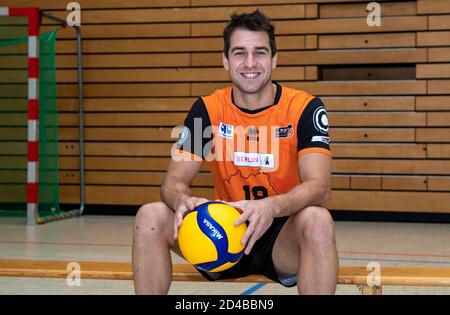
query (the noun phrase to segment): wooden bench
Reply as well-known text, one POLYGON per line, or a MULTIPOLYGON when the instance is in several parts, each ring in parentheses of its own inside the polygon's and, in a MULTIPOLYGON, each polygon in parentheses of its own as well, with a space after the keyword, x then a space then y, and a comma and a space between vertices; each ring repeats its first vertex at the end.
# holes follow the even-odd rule
MULTIPOLYGON (((358 285, 363 295, 377 295, 382 294, 382 286, 390 285, 403 286, 450 286, 450 268, 423 268, 401 267, 382 267, 381 272, 379 286, 369 286, 367 279, 372 270, 368 270, 364 267, 351 267, 345 266, 340 268, 338 280, 338 284, 343 285, 358 285)), ((73 270, 70 261, 48 260, 0 260, 0 277, 25 277, 48 278, 67 278, 73 270)), ((85 261, 79 262, 81 279, 126 280, 133 280, 131 264, 124 262, 92 262, 85 261)), ((173 281, 182 281, 199 282, 206 281, 201 274, 196 271, 191 265, 185 264, 174 264, 173 271, 173 281)), ((257 275, 252 275, 246 277, 219 281, 226 282, 256 283, 259 282, 273 282, 263 276, 257 275)))

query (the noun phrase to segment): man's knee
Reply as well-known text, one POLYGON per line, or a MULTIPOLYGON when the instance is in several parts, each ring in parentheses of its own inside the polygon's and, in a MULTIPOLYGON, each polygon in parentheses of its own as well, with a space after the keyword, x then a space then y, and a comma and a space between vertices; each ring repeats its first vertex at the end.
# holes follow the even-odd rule
POLYGON ((299 242, 303 245, 318 247, 329 247, 330 245, 334 246, 335 242, 335 231, 333 219, 327 209, 315 206, 311 206, 304 209, 295 215, 294 219, 299 242))
POLYGON ((167 235, 173 230, 173 219, 174 213, 165 203, 161 202, 154 202, 142 206, 138 211, 135 222, 134 231, 136 233, 150 233, 155 234, 160 236, 167 235))

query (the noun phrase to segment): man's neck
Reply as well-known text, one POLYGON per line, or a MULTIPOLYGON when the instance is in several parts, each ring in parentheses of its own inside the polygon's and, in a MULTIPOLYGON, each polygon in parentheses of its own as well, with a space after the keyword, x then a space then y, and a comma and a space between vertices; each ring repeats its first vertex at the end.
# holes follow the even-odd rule
POLYGON ((250 110, 256 110, 272 105, 274 101, 276 93, 276 85, 271 82, 265 86, 260 93, 256 93, 252 94, 242 93, 238 88, 233 85, 233 96, 235 104, 239 107, 250 110))

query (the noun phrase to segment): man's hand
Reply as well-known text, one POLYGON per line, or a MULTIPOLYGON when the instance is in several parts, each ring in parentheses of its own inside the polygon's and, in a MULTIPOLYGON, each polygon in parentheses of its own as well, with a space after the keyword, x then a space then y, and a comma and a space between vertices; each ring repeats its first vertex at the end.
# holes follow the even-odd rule
POLYGON ((181 225, 182 222, 185 215, 193 210, 198 205, 208 201, 207 199, 203 198, 191 197, 187 196, 183 196, 181 197, 180 197, 176 204, 175 208, 174 225, 174 239, 176 240, 178 236, 178 230, 181 225))
POLYGON ((256 241, 266 232, 273 222, 274 216, 271 207, 273 207, 270 197, 259 200, 244 200, 236 202, 226 202, 230 205, 243 211, 243 212, 234 223, 236 227, 247 221, 249 222, 246 232, 242 238, 241 243, 246 245, 245 254, 248 255, 256 241))

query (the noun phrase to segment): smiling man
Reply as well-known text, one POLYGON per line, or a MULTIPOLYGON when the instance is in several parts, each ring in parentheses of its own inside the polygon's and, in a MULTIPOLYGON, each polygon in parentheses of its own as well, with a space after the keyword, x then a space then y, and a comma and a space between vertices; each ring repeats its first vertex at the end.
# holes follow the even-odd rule
POLYGON ((220 273, 200 272, 209 280, 232 278, 253 274, 261 274, 287 287, 297 285, 299 294, 334 294, 337 282, 338 263, 333 220, 325 206, 330 194, 331 170, 331 153, 329 145, 328 124, 326 109, 320 99, 302 91, 289 88, 272 81, 272 71, 277 65, 277 51, 273 25, 260 11, 247 14, 233 15, 223 34, 224 40, 223 64, 230 76, 232 85, 197 100, 189 112, 161 188, 162 201, 141 206, 136 218, 133 243, 133 265, 136 293, 162 294, 169 291, 171 280, 171 249, 180 256, 177 240, 178 229, 185 214, 207 199, 193 196, 189 187, 205 162, 209 163, 215 186, 215 197, 243 210, 235 225, 247 222, 249 228, 241 241, 246 244, 244 257, 233 267, 220 273))

